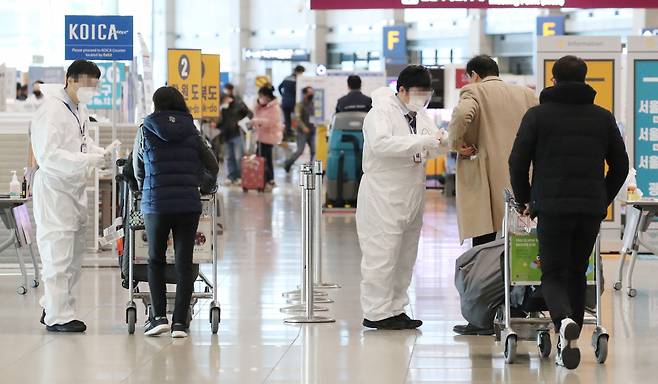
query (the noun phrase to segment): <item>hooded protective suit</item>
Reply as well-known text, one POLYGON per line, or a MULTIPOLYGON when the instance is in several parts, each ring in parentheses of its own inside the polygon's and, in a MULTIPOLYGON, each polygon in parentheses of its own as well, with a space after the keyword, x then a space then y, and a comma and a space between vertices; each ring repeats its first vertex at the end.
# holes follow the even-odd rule
POLYGON ((37 243, 43 265, 44 295, 40 302, 46 313, 45 321, 47 325, 64 324, 75 319, 75 306, 74 288, 80 276, 82 259, 84 251, 85 231, 88 214, 86 184, 89 167, 100 167, 104 162, 104 150, 96 145, 87 135, 88 116, 83 107, 77 108, 63 88, 47 97, 36 113, 31 124, 31 136, 32 148, 39 167, 34 177, 33 200, 37 243))
POLYGON ((364 139, 363 168, 364 174, 359 188, 356 219, 357 228, 362 257, 361 303, 365 318, 372 321, 378 321, 401 314, 409 301, 407 293, 416 259, 423 214, 426 180, 425 161, 439 156, 441 149, 437 139, 438 129, 423 109, 417 113, 416 120, 417 134, 412 134, 406 116, 408 110, 390 88, 380 88, 372 94, 373 107, 366 117, 363 125, 364 139), (415 154, 422 154, 419 162, 414 160, 415 154))

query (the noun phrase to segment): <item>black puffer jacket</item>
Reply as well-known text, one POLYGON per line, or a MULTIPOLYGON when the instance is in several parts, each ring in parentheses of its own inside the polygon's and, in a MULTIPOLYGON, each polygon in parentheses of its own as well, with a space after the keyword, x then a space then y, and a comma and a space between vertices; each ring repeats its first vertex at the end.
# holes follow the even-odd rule
POLYGON ((605 216, 608 207, 623 184, 628 172, 629 162, 624 143, 613 115, 608 111, 593 104, 596 94, 595 90, 586 84, 565 82, 546 89, 542 92, 539 105, 529 110, 522 120, 509 160, 511 182, 516 199, 521 203, 531 203, 533 214, 591 214, 605 216), (531 185, 528 178, 531 163, 533 171, 531 185), (606 161, 609 167, 607 176, 604 171, 606 161))

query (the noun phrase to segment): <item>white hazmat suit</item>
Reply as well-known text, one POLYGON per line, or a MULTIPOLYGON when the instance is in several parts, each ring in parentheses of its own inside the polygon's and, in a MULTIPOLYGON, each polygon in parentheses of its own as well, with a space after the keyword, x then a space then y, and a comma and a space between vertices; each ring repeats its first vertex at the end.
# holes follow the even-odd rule
POLYGON ((104 149, 97 146, 87 135, 88 116, 83 107, 79 108, 71 100, 65 90, 61 89, 46 97, 43 104, 36 112, 31 125, 31 139, 33 151, 39 167, 34 177, 33 200, 37 243, 43 265, 44 294, 41 300, 41 304, 46 313, 45 321, 46 325, 65 324, 76 319, 74 288, 80 277, 82 260, 85 246, 85 232, 88 215, 86 186, 89 167, 101 167, 105 164, 104 149))
POLYGON ((425 160, 437 157, 443 151, 437 138, 439 132, 431 118, 422 110, 416 114, 417 134, 412 134, 406 116, 409 111, 390 88, 380 88, 372 94, 373 107, 365 119, 363 128, 364 136, 363 170, 364 174, 359 188, 356 221, 362 257, 361 303, 365 318, 372 321, 378 321, 402 314, 409 301, 407 293, 417 256, 418 246, 423 219, 426 178, 425 160), (414 161, 415 154, 421 154, 422 161, 414 161))

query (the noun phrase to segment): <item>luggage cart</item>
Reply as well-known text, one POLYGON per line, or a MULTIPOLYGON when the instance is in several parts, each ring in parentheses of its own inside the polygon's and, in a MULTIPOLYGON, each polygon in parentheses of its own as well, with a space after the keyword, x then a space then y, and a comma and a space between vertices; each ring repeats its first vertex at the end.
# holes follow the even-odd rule
POLYGON ((635 266, 641 247, 645 248, 651 254, 658 255, 658 249, 652 245, 647 236, 647 232, 651 229, 651 225, 655 220, 658 215, 658 200, 654 199, 642 199, 637 201, 628 201, 624 203, 627 205, 626 216, 626 224, 623 236, 623 246, 620 253, 621 257, 618 272, 618 278, 612 287, 617 291, 622 290, 623 274, 627 255, 631 254, 630 263, 626 274, 627 294, 630 297, 636 297, 637 291, 632 282, 635 266))
MULTIPOLYGON (((518 212, 522 208, 514 199, 510 190, 505 190, 505 215, 504 222, 505 240, 503 273, 504 277, 504 305, 497 315, 494 324, 496 340, 504 342, 504 355, 506 363, 511 364, 516 360, 517 345, 519 341, 536 341, 540 356, 544 358, 550 356, 552 345, 549 331, 553 328, 550 316, 545 315, 541 312, 531 314, 525 318, 511 318, 511 294, 512 286, 540 285, 541 274, 537 254, 537 244, 536 230, 531 219, 522 217, 518 212), (526 274, 526 278, 519 279, 513 272, 518 271, 519 267, 534 269, 526 274), (523 244, 532 250, 521 255, 517 244, 523 244), (514 263, 515 258, 524 256, 526 260, 520 263, 514 263), (529 255, 537 260, 527 260, 529 255), (517 270, 513 271, 515 265, 517 270)), ((601 323, 601 309, 602 277, 600 245, 600 241, 598 237, 595 246, 588 271, 588 285, 596 285, 596 307, 593 311, 587 309, 584 324, 596 325, 591 340, 597 362, 603 364, 607 358, 609 335, 601 323)))
MULTIPOLYGON (((221 309, 219 303, 217 290, 218 280, 217 212, 218 202, 216 193, 202 196, 203 210, 200 221, 209 221, 209 240, 202 234, 197 236, 197 242, 210 243, 207 252, 195 252, 193 260, 195 264, 211 262, 212 268, 212 276, 210 280, 203 272, 199 271, 196 283, 202 283, 203 291, 193 291, 189 316, 191 321, 193 306, 201 299, 211 300, 209 321, 211 325, 212 334, 217 334, 221 317, 221 309)), ((128 240, 124 247, 124 257, 128 257, 128 276, 127 276, 129 299, 126 305, 126 322, 129 334, 134 334, 137 320, 137 309, 136 300, 141 299, 146 309, 146 314, 151 317, 150 293, 139 291, 139 282, 135 280, 134 271, 134 265, 147 264, 146 258, 140 258, 136 256, 136 239, 143 229, 139 228, 132 228, 127 221, 123 226, 128 240)), ((138 206, 140 196, 130 188, 126 179, 119 174, 118 178, 125 183, 123 205, 126 212, 125 217, 130 217, 133 207, 138 206)), ((167 298, 168 304, 175 300, 175 292, 167 292, 167 298)), ((125 159, 120 159, 116 164, 122 166, 126 164, 125 159)), ((167 306, 172 309, 172 304, 167 306)))
POLYGON ((9 238, 0 244, 0 252, 13 247, 15 251, 22 278, 21 282, 16 291, 19 295, 23 295, 27 294, 27 286, 34 288, 39 287, 41 278, 37 258, 33 249, 33 241, 32 228, 26 204, 32 198, 22 198, 0 197, 0 220, 4 223, 10 234, 9 238), (28 274, 23 256, 19 249, 26 247, 30 255, 34 271, 34 277, 29 285, 28 274))

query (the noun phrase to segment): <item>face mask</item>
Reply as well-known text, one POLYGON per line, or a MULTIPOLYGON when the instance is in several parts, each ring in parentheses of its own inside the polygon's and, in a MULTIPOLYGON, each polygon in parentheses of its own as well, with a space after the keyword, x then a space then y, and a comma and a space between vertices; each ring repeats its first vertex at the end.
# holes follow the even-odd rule
POLYGON ((409 103, 406 105, 409 110, 414 112, 418 112, 426 107, 428 101, 427 97, 416 95, 410 95, 409 103))
POLYGON ((314 95, 310 94, 312 95, 308 95, 307 98, 308 101, 312 101, 314 97, 314 95))
POLYGON ((41 98, 42 96, 42 92, 40 91, 33 91, 34 96, 37 98, 41 98))
POLYGON ((96 93, 96 88, 90 87, 82 87, 77 90, 77 96, 79 103, 86 104, 90 103, 96 93))

